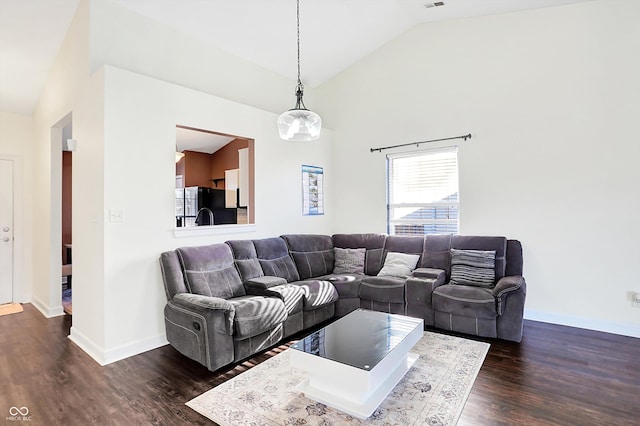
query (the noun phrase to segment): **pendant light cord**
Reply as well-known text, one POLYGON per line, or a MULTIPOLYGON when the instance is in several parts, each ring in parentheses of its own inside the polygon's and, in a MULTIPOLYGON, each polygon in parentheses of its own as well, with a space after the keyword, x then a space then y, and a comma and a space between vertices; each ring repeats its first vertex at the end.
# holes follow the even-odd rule
POLYGON ((301 73, 300 56, 300 9, 299 0, 297 0, 297 81, 299 85, 301 85, 301 81, 300 77, 301 73))
POLYGON ((303 101, 303 92, 304 88, 300 78, 301 72, 300 49, 300 0, 297 0, 297 11, 296 9, 297 17, 297 74, 296 97, 296 104, 294 109, 307 109, 303 101))

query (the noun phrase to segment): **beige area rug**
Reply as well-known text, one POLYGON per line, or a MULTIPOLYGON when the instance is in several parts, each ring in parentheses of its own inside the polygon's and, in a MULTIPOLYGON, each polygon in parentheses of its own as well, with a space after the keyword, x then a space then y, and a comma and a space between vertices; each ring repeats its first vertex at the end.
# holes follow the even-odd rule
POLYGON ((293 388, 305 379, 303 373, 289 366, 289 349, 226 382, 191 400, 186 405, 220 425, 347 425, 455 425, 463 409, 476 377, 482 365, 489 348, 489 344, 425 331, 423 338, 414 346, 412 351, 421 355, 411 369, 370 418, 361 420, 309 399, 293 388))
POLYGON ((0 316, 16 313, 23 312, 23 308, 21 304, 15 303, 10 303, 8 304, 0 305, 0 316))

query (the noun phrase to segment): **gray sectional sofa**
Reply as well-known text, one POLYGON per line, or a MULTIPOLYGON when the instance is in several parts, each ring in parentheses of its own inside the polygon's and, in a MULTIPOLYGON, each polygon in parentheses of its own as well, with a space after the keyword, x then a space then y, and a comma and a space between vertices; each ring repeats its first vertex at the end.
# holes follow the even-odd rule
POLYGON ((332 235, 291 234, 272 238, 249 240, 234 240, 206 246, 180 248, 161 254, 160 261, 168 303, 165 308, 166 338, 175 349, 213 371, 263 350, 300 331, 360 308, 407 315, 423 319, 426 326, 475 335, 519 342, 522 337, 523 314, 526 292, 520 241, 498 237, 443 235, 411 236, 390 236, 383 234, 338 234, 332 235))

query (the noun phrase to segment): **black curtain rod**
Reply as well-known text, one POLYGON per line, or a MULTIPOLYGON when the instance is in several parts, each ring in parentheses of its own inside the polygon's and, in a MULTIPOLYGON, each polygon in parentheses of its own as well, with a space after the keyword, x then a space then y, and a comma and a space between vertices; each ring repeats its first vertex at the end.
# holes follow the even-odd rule
POLYGON ((420 144, 427 143, 443 141, 459 139, 464 139, 465 141, 473 136, 469 133, 469 134, 460 136, 446 138, 430 140, 396 145, 377 148, 370 148, 370 152, 372 153, 376 151, 380 152, 383 150, 414 145, 418 148, 420 144))

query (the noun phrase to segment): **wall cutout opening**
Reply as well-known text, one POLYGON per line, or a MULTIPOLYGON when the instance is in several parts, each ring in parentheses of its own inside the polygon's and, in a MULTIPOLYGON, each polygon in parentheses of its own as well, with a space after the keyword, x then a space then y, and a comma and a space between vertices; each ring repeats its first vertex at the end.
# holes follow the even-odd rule
POLYGON ((254 224, 254 140, 250 138, 178 125, 176 129, 176 159, 175 222, 177 228, 250 224, 254 224))

